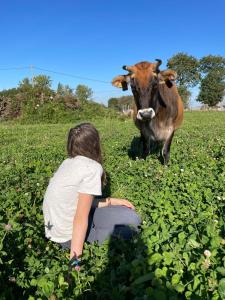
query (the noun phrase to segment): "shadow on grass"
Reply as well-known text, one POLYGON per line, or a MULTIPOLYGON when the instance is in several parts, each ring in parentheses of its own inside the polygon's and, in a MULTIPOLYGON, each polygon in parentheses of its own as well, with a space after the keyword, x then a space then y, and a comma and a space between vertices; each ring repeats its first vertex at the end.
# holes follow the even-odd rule
MULTIPOLYGON (((140 158, 144 159, 145 158, 143 155, 143 144, 141 140, 141 137, 134 137, 132 141, 131 142, 130 148, 128 150, 128 155, 132 160, 136 160, 136 158, 140 158)), ((154 142, 156 143, 152 143, 150 147, 150 152, 148 156, 156 156, 162 164, 164 164, 164 160, 161 154, 162 147, 162 143, 160 142, 154 142)))
POLYGON ((171 299, 176 300, 185 299, 173 289, 168 289, 166 285, 166 279, 157 278, 155 275, 155 267, 148 264, 148 256, 146 248, 140 236, 136 235, 130 240, 124 240, 119 238, 113 237, 109 240, 108 251, 108 262, 104 270, 97 275, 88 290, 87 290, 80 296, 76 299, 89 300, 95 299, 104 300, 142 299, 161 300, 171 299))

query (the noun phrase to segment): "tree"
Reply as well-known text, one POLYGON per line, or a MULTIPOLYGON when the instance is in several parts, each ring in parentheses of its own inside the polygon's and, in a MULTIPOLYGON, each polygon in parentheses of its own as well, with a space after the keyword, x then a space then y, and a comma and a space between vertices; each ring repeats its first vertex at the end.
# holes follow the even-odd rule
POLYGON ((204 74, 207 74, 212 71, 215 70, 221 74, 221 76, 225 76, 225 58, 221 56, 216 56, 210 55, 203 57, 199 62, 199 70, 204 77, 204 74))
POLYGON ((64 88, 63 83, 62 85, 59 81, 57 88, 56 93, 61 96, 64 96, 64 88))
POLYGON ((25 78, 20 82, 19 83, 19 90, 22 92, 31 92, 31 88, 32 89, 36 92, 42 93, 45 92, 49 93, 51 90, 51 83, 52 81, 49 76, 43 75, 40 75, 33 77, 32 81, 28 78, 27 77, 25 78))
POLYGON ((73 96, 73 89, 69 87, 71 86, 68 85, 64 85, 59 82, 57 88, 57 94, 61 96, 73 96))
POLYGON ((49 76, 43 75, 38 75, 33 78, 33 86, 37 89, 42 90, 40 91, 46 90, 50 90, 51 88, 51 80, 49 76))
POLYGON ((33 94, 37 100, 35 101, 37 102, 41 104, 42 104, 45 102, 47 102, 52 99, 54 94, 53 90, 51 90, 51 83, 52 81, 49 76, 43 75, 38 75, 33 78, 33 94))
POLYGON ((119 110, 118 103, 118 98, 117 98, 113 97, 115 98, 110 98, 108 101, 108 107, 111 108, 118 110, 119 110))
POLYGON ((225 89, 225 81, 224 83, 225 75, 225 57, 209 55, 202 58, 199 62, 199 71, 201 74, 201 80, 200 91, 198 96, 197 101, 201 102, 210 106, 214 106, 223 100, 225 89))
POLYGON ((182 86, 187 88, 192 87, 193 87, 199 83, 199 77, 198 66, 199 64, 197 59, 193 56, 191 56, 181 52, 175 55, 171 58, 169 59, 167 63, 167 67, 173 69, 177 74, 177 81, 179 86, 182 86))
POLYGON ((218 103, 223 101, 223 98, 225 94, 224 92, 225 90, 225 83, 220 73, 216 70, 211 70, 201 81, 200 92, 198 96, 197 101, 201 102, 201 103, 209 105, 210 107, 213 106, 217 105, 218 103))
POLYGON ((72 96, 73 94, 73 90, 69 85, 65 85, 64 87, 64 91, 65 95, 68 95, 72 96))
POLYGON ((177 75, 178 90, 184 104, 184 108, 189 108, 191 92, 190 92, 189 88, 193 87, 198 84, 200 79, 198 69, 198 60, 194 57, 181 52, 175 55, 171 58, 168 60, 167 64, 168 68, 170 68, 176 71, 177 75))
POLYGON ((78 85, 76 88, 75 92, 75 96, 78 100, 79 101, 82 103, 86 102, 87 100, 91 100, 91 98, 93 94, 93 93, 92 89, 85 85, 78 85))
POLYGON ((182 99, 185 110, 186 109, 190 108, 190 100, 191 92, 186 88, 188 87, 184 86, 180 85, 179 87, 178 85, 178 91, 182 99))
POLYGON ((31 90, 32 86, 32 85, 29 78, 25 77, 27 78, 25 78, 20 82, 19 83, 19 88, 21 92, 29 92, 31 90))

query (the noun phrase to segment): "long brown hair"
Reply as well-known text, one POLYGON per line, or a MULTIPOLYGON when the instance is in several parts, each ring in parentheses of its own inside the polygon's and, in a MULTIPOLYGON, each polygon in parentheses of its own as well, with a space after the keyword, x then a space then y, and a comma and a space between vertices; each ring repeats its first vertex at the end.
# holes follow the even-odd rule
MULTIPOLYGON (((79 155, 87 157, 96 161, 102 165, 103 164, 102 159, 102 154, 99 134, 96 128, 90 123, 82 123, 72 128, 71 128, 68 135, 67 148, 67 152, 69 157, 71 158, 75 157, 79 155)), ((102 181, 104 185, 105 183, 105 172, 103 172, 102 181)))

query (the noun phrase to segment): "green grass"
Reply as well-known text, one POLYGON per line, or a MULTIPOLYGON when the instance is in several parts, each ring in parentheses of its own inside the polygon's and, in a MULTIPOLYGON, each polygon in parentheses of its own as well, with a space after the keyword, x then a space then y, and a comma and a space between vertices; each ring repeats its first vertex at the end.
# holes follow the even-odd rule
POLYGON ((225 197, 225 112, 187 112, 182 127, 176 132, 171 149, 171 159, 167 168, 161 164, 157 153, 144 160, 133 158, 139 154, 138 141, 139 133, 131 120, 98 119, 93 122, 100 132, 104 155, 104 167, 108 175, 108 185, 104 193, 109 193, 113 196, 126 198, 132 201, 143 220, 142 232, 132 241, 110 240, 100 247, 96 245, 85 245, 82 268, 80 273, 73 272, 68 281, 68 253, 63 251, 55 244, 47 241, 44 237, 43 218, 41 208, 44 193, 50 177, 66 156, 65 148, 68 130, 75 124, 55 124, 21 125, 14 123, 4 123, 0 124, 1 148, 0 175, 1 180, 0 207, 0 262, 1 266, 0 281, 0 299, 47 299, 54 294, 59 299, 171 299, 225 299, 225 260, 225 219, 224 215, 225 197), (211 251, 211 257, 207 260, 203 253, 207 249, 211 251), (8 231, 4 228, 4 224, 12 224, 12 229, 8 231))

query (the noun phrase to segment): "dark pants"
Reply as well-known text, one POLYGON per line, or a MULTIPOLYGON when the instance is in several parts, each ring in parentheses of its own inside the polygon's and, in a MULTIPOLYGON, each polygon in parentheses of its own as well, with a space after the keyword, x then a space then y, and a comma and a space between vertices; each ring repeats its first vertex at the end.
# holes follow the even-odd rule
MULTIPOLYGON (((141 220, 137 213, 133 210, 124 206, 111 206, 107 207, 92 209, 89 215, 89 223, 86 237, 86 241, 92 243, 96 240, 101 245, 105 240, 111 236, 119 236, 125 239, 130 239, 138 231, 138 227, 141 223, 141 220)), ((61 244, 63 248, 70 248, 71 242, 72 241, 68 241, 61 244)))

